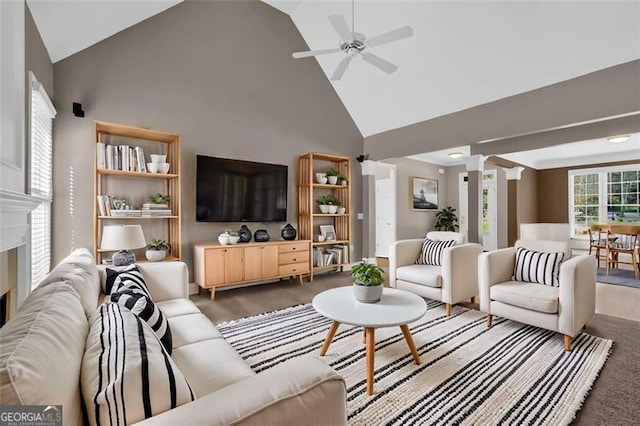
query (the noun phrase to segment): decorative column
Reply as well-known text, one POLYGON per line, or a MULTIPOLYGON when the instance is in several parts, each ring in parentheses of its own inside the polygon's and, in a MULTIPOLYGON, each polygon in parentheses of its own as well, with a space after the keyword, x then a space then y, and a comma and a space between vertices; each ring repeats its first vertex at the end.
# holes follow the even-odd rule
POLYGON ((482 213, 482 183, 485 158, 483 155, 472 155, 466 159, 466 166, 468 177, 468 211, 467 215, 468 221, 468 240, 469 242, 482 244, 483 229, 482 224, 483 220, 482 213))
POLYGON ((522 172, 525 167, 517 166, 509 169, 505 169, 506 177, 508 181, 508 215, 507 213, 508 221, 508 246, 512 247, 518 238, 518 216, 517 212, 518 200, 518 181, 520 181, 522 172))

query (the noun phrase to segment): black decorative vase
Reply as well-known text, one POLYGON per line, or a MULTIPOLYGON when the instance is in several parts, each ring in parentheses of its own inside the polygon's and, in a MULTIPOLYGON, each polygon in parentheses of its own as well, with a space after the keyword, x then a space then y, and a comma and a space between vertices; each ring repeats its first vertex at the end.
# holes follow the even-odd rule
POLYGON ((281 231, 281 235, 284 240, 295 240, 297 235, 296 229, 289 223, 283 227, 281 231))
POLYGON ((266 229, 258 229, 254 234, 254 241, 257 242, 265 242, 269 241, 270 237, 266 229))
POLYGON ((250 230, 248 229, 247 225, 242 225, 240 229, 238 231, 239 238, 239 242, 244 242, 242 243, 250 242, 252 238, 252 234, 250 230))

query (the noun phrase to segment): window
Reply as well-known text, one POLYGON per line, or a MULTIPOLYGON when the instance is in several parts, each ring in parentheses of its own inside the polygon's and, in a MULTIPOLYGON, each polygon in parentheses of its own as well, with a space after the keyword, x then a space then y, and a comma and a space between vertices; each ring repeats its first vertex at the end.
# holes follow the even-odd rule
POLYGON ((569 172, 569 214, 572 232, 572 236, 586 235, 588 226, 599 223, 640 223, 640 164, 634 165, 593 169, 575 170, 569 172))
POLYGON ((30 73, 31 86, 30 99, 30 138, 29 161, 29 189, 32 196, 39 198, 42 202, 31 214, 31 282, 33 287, 39 283, 47 274, 50 268, 51 246, 51 213, 52 191, 52 122, 57 112, 41 84, 36 80, 34 75, 30 73))

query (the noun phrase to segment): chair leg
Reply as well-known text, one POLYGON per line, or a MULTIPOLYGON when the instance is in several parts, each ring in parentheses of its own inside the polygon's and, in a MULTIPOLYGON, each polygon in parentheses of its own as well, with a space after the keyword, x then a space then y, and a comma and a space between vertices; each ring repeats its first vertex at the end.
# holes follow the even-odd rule
POLYGON ((492 316, 492 314, 487 314, 487 326, 489 329, 492 325, 493 314, 492 316))
POLYGON ((445 306, 446 315, 449 316, 450 316, 451 312, 451 309, 452 305, 448 303, 446 303, 445 306))
POLYGON ((571 351, 572 336, 564 334, 564 347, 566 351, 571 351))

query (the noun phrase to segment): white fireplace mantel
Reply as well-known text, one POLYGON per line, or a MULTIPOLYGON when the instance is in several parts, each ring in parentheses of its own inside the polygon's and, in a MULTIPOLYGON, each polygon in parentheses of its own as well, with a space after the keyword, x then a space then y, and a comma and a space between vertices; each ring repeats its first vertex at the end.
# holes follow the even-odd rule
POLYGON ((28 214, 40 204, 41 200, 30 195, 4 189, 0 189, 0 252, 8 250, 26 244, 27 240, 29 226, 28 223, 28 214))

